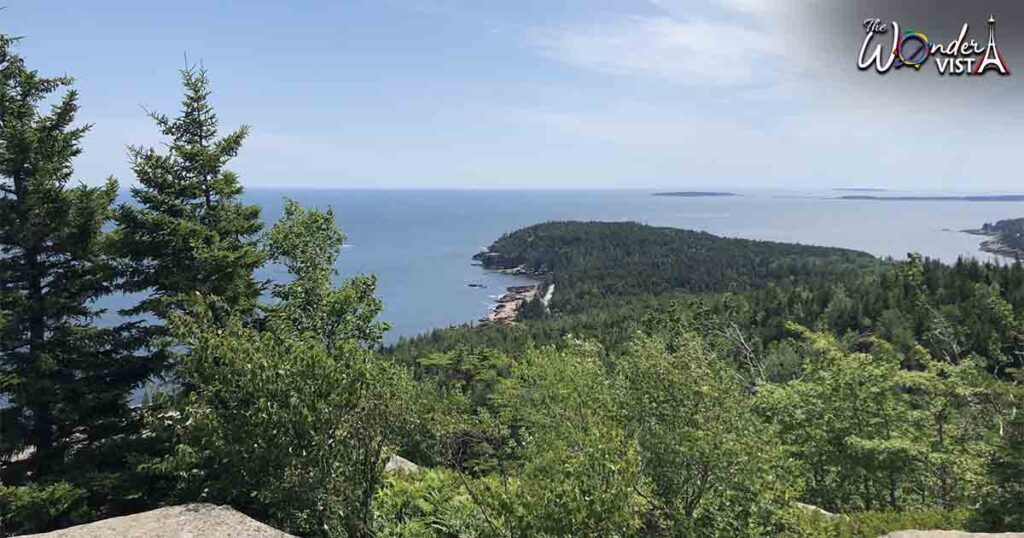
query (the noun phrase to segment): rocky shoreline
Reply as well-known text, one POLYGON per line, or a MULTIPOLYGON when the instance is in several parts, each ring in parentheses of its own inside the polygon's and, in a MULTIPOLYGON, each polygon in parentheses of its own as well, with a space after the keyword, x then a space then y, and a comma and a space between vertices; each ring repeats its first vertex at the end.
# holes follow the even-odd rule
POLYGON ((517 321, 519 311, 525 303, 535 299, 539 291, 540 285, 535 285, 531 286, 513 286, 506 288, 506 293, 499 297, 491 312, 486 315, 481 321, 488 323, 511 325, 517 321))
POLYGON ((1001 241, 999 232, 988 231, 983 229, 970 229, 968 230, 961 230, 965 233, 978 236, 986 237, 987 239, 982 240, 979 247, 981 251, 1000 256, 1016 260, 1021 259, 1023 253, 1018 250, 1008 246, 1001 241))
MULTIPOLYGON (((518 321, 519 313, 524 305, 537 298, 540 293, 545 293, 540 299, 546 307, 551 298, 554 286, 540 282, 538 284, 522 286, 511 286, 506 288, 506 292, 499 297, 495 305, 489 313, 480 320, 485 323, 512 325, 518 321)), ((484 249, 472 257, 485 269, 506 274, 525 276, 537 279, 547 277, 546 273, 529 270, 525 264, 516 264, 500 253, 492 251, 488 248, 484 249)))

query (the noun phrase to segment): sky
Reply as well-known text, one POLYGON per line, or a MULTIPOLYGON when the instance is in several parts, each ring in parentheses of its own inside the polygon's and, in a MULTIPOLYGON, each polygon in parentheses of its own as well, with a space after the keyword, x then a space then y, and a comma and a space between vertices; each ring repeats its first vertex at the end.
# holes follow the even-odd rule
POLYGON ((949 0, 524 0, 178 1, 174 2, 3 0, 0 32, 24 36, 17 51, 42 74, 75 76, 83 120, 93 125, 76 166, 77 179, 95 185, 113 174, 124 186, 133 183, 125 146, 163 143, 144 110, 175 113, 181 97, 178 69, 199 61, 209 72, 222 129, 251 125, 251 136, 232 166, 247 187, 388 188, 519 188, 798 189, 840 187, 878 187, 907 190, 1021 192, 1024 120, 1024 3, 1017 0, 964 2, 949 0), (932 64, 882 75, 856 69, 865 18, 876 17, 927 32, 932 41, 949 42, 967 21, 971 36, 986 43, 988 15, 996 15, 1000 49, 1010 69, 1011 76, 941 77, 932 64))

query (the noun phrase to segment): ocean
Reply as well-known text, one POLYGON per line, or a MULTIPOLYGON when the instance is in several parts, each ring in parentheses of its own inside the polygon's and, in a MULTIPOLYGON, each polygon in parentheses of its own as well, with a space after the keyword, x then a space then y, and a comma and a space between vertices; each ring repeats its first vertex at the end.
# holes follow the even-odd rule
MULTIPOLYGON (((851 248, 883 257, 904 258, 909 251, 950 262, 961 256, 994 258, 978 249, 981 238, 960 232, 998 219, 1024 217, 1024 202, 908 201, 836 200, 848 192, 743 192, 733 197, 653 197, 653 191, 586 190, 287 190, 251 189, 244 196, 247 202, 261 205, 268 225, 280 217, 283 198, 290 197, 305 205, 334 208, 337 224, 348 236, 337 267, 340 277, 369 272, 378 276, 378 292, 385 306, 382 318, 393 325, 386 342, 453 325, 476 321, 486 314, 505 287, 525 283, 524 277, 488 272, 472 264, 471 256, 503 234, 528 225, 551 220, 635 221, 647 224, 705 231, 722 236, 851 248)), ((282 278, 278 268, 267 268, 261 277, 282 278)), ((890 197, 905 193, 871 193, 890 197)))

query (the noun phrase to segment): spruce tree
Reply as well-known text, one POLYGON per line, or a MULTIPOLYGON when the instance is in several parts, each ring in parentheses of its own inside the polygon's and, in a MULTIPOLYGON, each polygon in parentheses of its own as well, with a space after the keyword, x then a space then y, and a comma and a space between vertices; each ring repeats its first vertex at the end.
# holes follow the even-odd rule
POLYGON ((146 364, 131 353, 135 346, 132 324, 99 327, 93 322, 102 312, 95 303, 113 290, 117 267, 107 252, 110 238, 102 229, 111 216, 118 185, 110 178, 103 187, 68 186, 73 174, 72 161, 81 152, 80 143, 89 126, 76 125, 77 96, 68 77, 47 78, 26 67, 24 60, 10 50, 15 40, 0 34, 0 400, 7 400, 0 408, 0 462, 5 462, 1 484, 75 482, 87 475, 93 480, 99 471, 124 464, 110 444, 121 441, 133 422, 128 403, 130 393, 149 375, 146 364))
MULTIPOLYGON (((165 154, 148 147, 129 146, 133 171, 139 184, 131 190, 136 204, 122 204, 117 213, 121 250, 128 261, 125 267, 123 289, 129 292, 143 292, 148 295, 134 307, 123 313, 130 315, 147 314, 164 321, 175 312, 190 312, 201 298, 216 301, 215 318, 224 319, 228 313, 251 314, 254 310, 262 288, 252 274, 264 261, 264 255, 258 245, 258 236, 262 228, 259 206, 244 204, 238 200, 243 190, 236 173, 225 169, 226 164, 237 155, 248 133, 247 125, 219 139, 217 117, 209 101, 211 92, 205 70, 189 67, 181 71, 185 92, 180 115, 174 118, 156 113, 149 114, 168 141, 165 154)), ((164 334, 163 326, 150 326, 151 337, 164 334)))

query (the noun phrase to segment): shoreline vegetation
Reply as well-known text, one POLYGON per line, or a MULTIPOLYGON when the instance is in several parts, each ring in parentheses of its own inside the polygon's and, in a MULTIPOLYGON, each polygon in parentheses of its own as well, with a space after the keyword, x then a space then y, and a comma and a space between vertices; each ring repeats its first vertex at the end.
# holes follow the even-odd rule
POLYGON ((740 195, 736 193, 730 192, 702 191, 680 191, 676 192, 659 192, 653 193, 653 196, 674 197, 735 197, 740 195))
POLYGON ((1024 257, 1024 218, 1000 220, 994 223, 985 223, 981 228, 964 230, 962 232, 987 238, 980 243, 980 250, 988 253, 1006 257, 1019 261, 1024 257))
POLYGON ((986 232, 980 229, 970 229, 961 231, 964 233, 985 237, 988 239, 982 240, 979 246, 980 250, 987 253, 1015 259, 1020 259, 1022 252, 1005 245, 1000 239, 998 233, 986 232))

